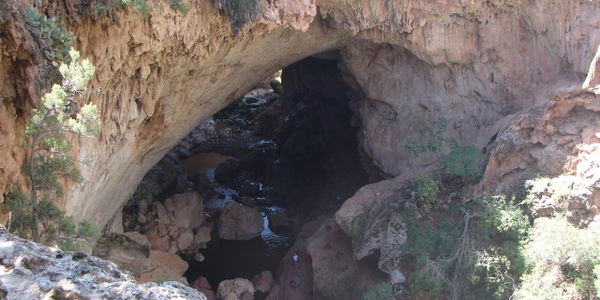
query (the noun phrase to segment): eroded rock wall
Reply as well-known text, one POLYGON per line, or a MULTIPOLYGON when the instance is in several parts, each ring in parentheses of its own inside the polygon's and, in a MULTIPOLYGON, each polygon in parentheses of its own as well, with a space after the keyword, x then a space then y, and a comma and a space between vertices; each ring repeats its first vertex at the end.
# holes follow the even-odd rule
MULTIPOLYGON (((359 92, 354 104, 360 115, 362 147, 384 174, 398 176, 410 169, 435 168, 440 164, 435 154, 414 159, 405 152, 404 143, 418 137, 418 126, 442 117, 448 121, 448 136, 483 147, 495 133, 492 125, 503 116, 535 103, 553 89, 581 84, 600 38, 599 24, 600 4, 592 1, 549 1, 545 3, 520 1, 480 2, 467 1, 291 0, 273 4, 267 1, 247 1, 251 14, 232 6, 230 1, 183 1, 189 8, 187 14, 157 7, 162 1, 150 1, 150 17, 146 20, 132 10, 118 10, 109 17, 94 18, 84 14, 79 1, 69 1, 51 6, 77 36, 76 46, 97 68, 96 75, 82 99, 98 104, 102 111, 103 130, 98 138, 81 140, 78 147, 85 183, 66 194, 62 205, 70 215, 91 219, 96 225, 103 226, 123 204, 146 172, 200 121, 219 110, 275 71, 305 57, 330 49, 340 49, 347 76, 359 92)), ((0 190, 7 192, 17 180, 24 153, 18 150, 19 133, 13 134, 12 124, 19 124, 17 110, 24 96, 17 93, 17 82, 9 75, 29 70, 8 53, 26 43, 7 44, 0 61, 3 100, 2 108, 9 116, 2 125, 3 142, 0 160, 8 162, 2 170, 0 190)), ((10 1, 17 9, 29 3, 10 1)), ((22 61, 33 63, 34 59, 26 57, 22 61)), ((8 25, 13 31, 18 25, 8 25)))

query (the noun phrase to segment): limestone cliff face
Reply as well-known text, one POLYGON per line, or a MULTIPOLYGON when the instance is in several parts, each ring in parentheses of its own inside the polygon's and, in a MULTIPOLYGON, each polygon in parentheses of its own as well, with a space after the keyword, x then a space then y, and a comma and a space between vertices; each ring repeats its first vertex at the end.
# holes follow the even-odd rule
MULTIPOLYGON (((81 187, 73 188, 62 205, 68 212, 102 225, 118 210, 150 167, 200 121, 219 110, 275 71, 305 57, 328 50, 339 50, 342 58, 340 63, 347 79, 356 91, 353 106, 359 116, 362 148, 385 175, 396 176, 439 165, 437 157, 427 156, 417 159, 407 154, 403 145, 418 137, 418 128, 424 122, 446 119, 449 136, 483 147, 496 132, 493 125, 504 116, 544 100, 555 89, 581 85, 600 39, 600 3, 587 1, 500 1, 496 3, 473 1, 292 0, 282 1, 252 1, 210 0, 184 1, 190 10, 185 14, 168 9, 163 1, 150 1, 150 18, 146 20, 133 11, 119 10, 111 17, 94 18, 84 13, 90 9, 77 1, 48 5, 47 11, 61 16, 77 37, 76 47, 97 67, 96 75, 82 100, 96 102, 102 110, 102 131, 98 139, 79 141, 79 159, 88 163, 82 166, 82 175, 87 179, 81 187)), ((3 35, 0 62, 1 105, 0 110, 0 162, 0 190, 5 192, 17 183, 24 153, 19 148, 26 110, 41 92, 35 86, 36 66, 35 50, 23 47, 32 41, 19 31, 19 10, 29 3, 10 1, 13 14, 0 14, 3 35)))

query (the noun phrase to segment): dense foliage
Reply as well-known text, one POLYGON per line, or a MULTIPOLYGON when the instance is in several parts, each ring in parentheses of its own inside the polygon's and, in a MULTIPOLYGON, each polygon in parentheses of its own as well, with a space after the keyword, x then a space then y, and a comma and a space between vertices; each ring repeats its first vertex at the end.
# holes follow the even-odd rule
POLYGON ((503 197, 490 197, 454 208, 446 212, 443 217, 423 216, 419 217, 415 211, 407 210, 404 214, 408 238, 403 248, 410 260, 409 267, 414 271, 408 276, 407 287, 411 296, 418 298, 437 298, 443 295, 452 299, 506 299, 515 288, 514 284, 523 270, 523 261, 520 251, 520 246, 529 229, 528 219, 515 204, 503 197))
POLYGON ((529 300, 534 299, 600 299, 600 230, 593 228, 584 229, 576 228, 562 216, 551 218, 542 218, 536 219, 530 240, 524 247, 524 252, 528 268, 522 280, 522 284, 515 294, 515 299, 529 300))

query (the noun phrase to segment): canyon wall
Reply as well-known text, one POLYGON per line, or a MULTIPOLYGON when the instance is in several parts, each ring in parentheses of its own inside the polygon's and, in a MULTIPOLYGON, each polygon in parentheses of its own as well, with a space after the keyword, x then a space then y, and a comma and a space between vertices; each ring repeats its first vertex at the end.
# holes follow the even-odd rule
MULTIPOLYGON (((60 17, 77 38, 76 47, 97 67, 96 75, 81 100, 95 102, 102 110, 102 129, 99 138, 79 140, 77 147, 84 183, 71 189, 60 205, 69 213, 103 226, 124 203, 146 172, 200 121, 221 109, 274 72, 298 60, 324 51, 339 50, 341 67, 347 82, 353 87, 353 109, 357 112, 362 149, 386 177, 439 168, 439 156, 431 154, 416 157, 407 153, 404 144, 421 139, 419 127, 445 119, 448 136, 484 148, 500 128, 495 124, 505 116, 543 101, 555 90, 580 87, 600 41, 600 4, 593 1, 505 1, 485 2, 463 1, 303 0, 272 1, 260 0, 237 2, 230 0, 182 1, 190 8, 186 14, 169 9, 164 2, 150 1, 150 17, 146 19, 132 9, 115 11, 111 16, 95 17, 85 12, 90 9, 77 1, 45 5, 46 11, 60 17)), ((22 128, 28 112, 43 90, 36 76, 41 62, 32 38, 24 29, 20 15, 30 2, 8 1, 0 15, 2 38, 0 61, 1 104, 0 109, 0 193, 25 185, 19 174, 25 153, 21 150, 22 128)))

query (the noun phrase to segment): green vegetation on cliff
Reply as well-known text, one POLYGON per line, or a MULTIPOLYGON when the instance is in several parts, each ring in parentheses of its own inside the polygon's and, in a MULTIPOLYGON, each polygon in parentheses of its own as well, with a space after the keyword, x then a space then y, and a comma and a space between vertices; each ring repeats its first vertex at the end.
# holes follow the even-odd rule
POLYGON ((65 248, 74 249, 73 239, 84 236, 94 236, 96 232, 88 221, 83 221, 76 226, 55 204, 56 198, 62 195, 64 185, 73 182, 77 183, 82 180, 77 167, 70 154, 71 149, 70 138, 78 136, 95 136, 99 130, 99 112, 97 106, 91 103, 80 105, 76 100, 94 74, 94 67, 89 61, 81 59, 79 53, 72 48, 69 52, 69 63, 60 64, 59 71, 63 78, 62 83, 53 85, 51 91, 43 96, 38 107, 34 109, 27 122, 25 131, 27 138, 26 142, 28 153, 25 169, 31 186, 31 192, 28 196, 18 191, 13 192, 9 198, 8 205, 12 213, 10 229, 21 236, 31 238, 35 241, 47 244, 58 244, 65 248))

